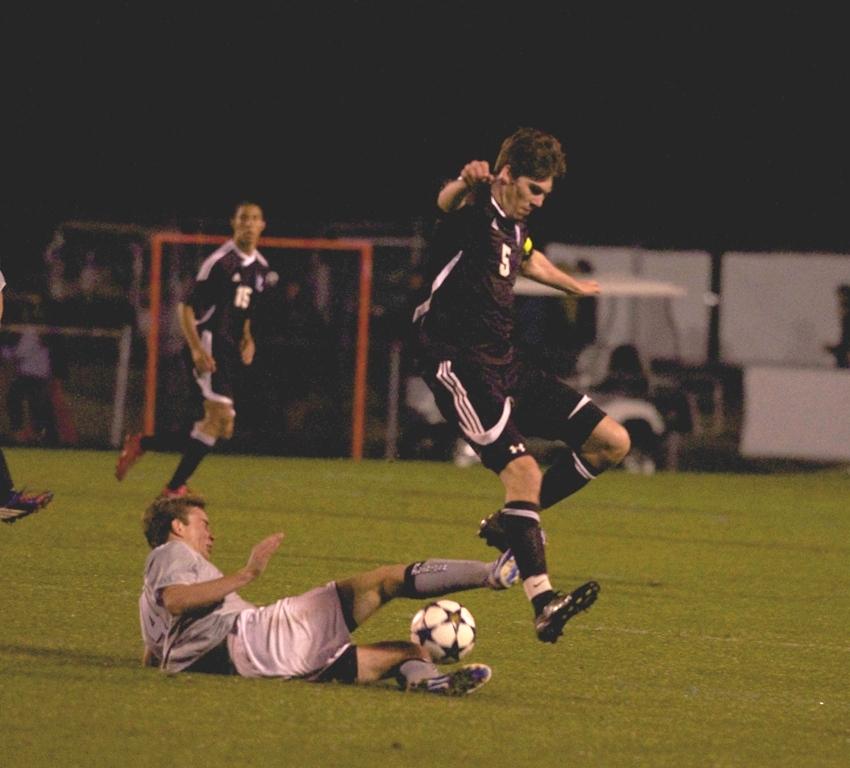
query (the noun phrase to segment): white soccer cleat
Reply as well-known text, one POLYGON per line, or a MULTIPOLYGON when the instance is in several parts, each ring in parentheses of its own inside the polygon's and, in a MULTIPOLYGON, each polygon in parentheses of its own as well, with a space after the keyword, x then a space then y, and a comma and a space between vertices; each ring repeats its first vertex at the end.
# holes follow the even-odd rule
POLYGON ((489 575, 488 576, 487 583, 490 588, 496 590, 503 590, 512 587, 519 579, 519 573, 517 565, 511 549, 506 549, 493 564, 489 575))
POLYGON ((407 686, 406 691, 422 692, 448 696, 460 696, 473 693, 487 683, 492 678, 492 669, 486 664, 467 664, 459 669, 447 674, 425 679, 407 686))

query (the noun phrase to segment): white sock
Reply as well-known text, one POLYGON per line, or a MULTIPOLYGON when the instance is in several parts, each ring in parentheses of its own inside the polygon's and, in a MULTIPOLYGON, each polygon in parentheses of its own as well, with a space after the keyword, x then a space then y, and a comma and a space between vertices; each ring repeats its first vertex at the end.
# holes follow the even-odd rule
POLYGON ((401 664, 399 668, 399 674, 405 681, 408 686, 441 675, 438 669, 433 663, 417 659, 409 659, 401 664))
POLYGON ((523 585, 524 590, 528 599, 531 600, 537 595, 547 591, 554 590, 549 579, 548 574, 536 574, 524 580, 523 585))

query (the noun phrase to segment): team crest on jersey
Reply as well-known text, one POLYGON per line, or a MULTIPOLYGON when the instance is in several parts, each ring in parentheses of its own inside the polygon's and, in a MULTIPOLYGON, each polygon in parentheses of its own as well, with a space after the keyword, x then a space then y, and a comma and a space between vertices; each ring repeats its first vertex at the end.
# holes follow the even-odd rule
POLYGON ((241 276, 239 272, 233 274, 232 278, 232 282, 241 282, 241 276))

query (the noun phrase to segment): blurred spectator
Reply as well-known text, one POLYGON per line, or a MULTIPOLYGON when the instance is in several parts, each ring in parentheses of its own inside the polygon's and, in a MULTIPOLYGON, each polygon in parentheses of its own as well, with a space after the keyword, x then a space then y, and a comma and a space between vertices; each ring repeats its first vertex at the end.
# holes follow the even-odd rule
POLYGON ((637 348, 632 344, 622 344, 613 349, 610 356, 607 376, 594 388, 599 392, 612 393, 630 397, 645 398, 649 391, 649 381, 637 348))
POLYGON ((322 383, 335 379, 335 352, 334 329, 327 323, 316 305, 315 294, 307 280, 291 274, 282 278, 275 272, 270 272, 266 291, 258 298, 256 312, 258 333, 263 345, 254 368, 242 370, 237 385, 243 394, 245 423, 254 426, 254 434, 262 444, 279 451, 281 429, 285 437, 287 451, 300 451, 313 455, 321 452, 321 441, 318 436, 325 434, 325 425, 319 423, 321 413, 331 406, 323 392, 322 383))
POLYGON ((2 349, 3 359, 13 361, 15 373, 7 394, 7 405, 10 425, 15 442, 26 443, 45 441, 53 443, 57 438, 55 421, 52 408, 49 387, 52 372, 49 350, 35 326, 28 325, 21 331, 15 344, 2 349))
POLYGON ((63 258, 63 248, 65 241, 61 231, 57 230, 44 253, 44 260, 46 265, 48 294, 54 302, 61 302, 68 298, 71 292, 70 287, 65 278, 65 262, 63 258))
POLYGON ((834 356, 837 368, 850 368, 850 284, 841 284, 836 290, 838 301, 839 320, 841 333, 839 342, 834 345, 825 345, 825 349, 834 356))

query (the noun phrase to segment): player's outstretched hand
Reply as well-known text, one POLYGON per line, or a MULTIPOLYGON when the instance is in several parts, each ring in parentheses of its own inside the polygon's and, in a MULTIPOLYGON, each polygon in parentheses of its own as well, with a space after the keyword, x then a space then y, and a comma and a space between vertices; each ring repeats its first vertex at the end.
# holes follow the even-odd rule
POLYGON ((249 557, 246 568, 252 575, 255 578, 262 574, 269 562, 272 556, 277 550, 282 542, 284 537, 284 533, 278 532, 266 538, 254 546, 249 557))
POLYGON ((599 282, 595 280, 577 280, 576 282, 580 292, 579 295, 586 296, 592 296, 600 294, 601 288, 599 282))

